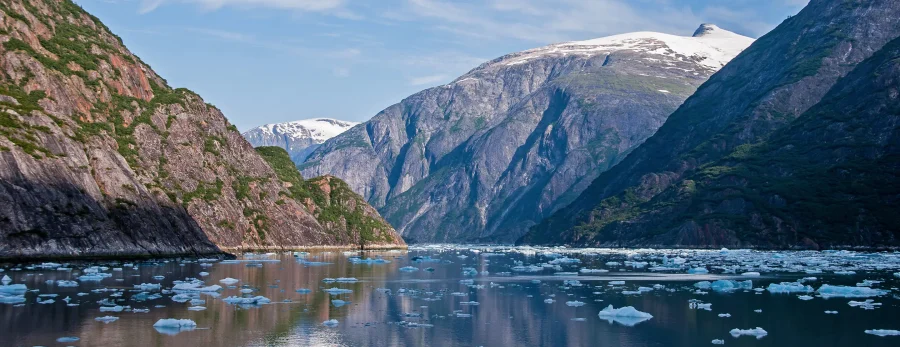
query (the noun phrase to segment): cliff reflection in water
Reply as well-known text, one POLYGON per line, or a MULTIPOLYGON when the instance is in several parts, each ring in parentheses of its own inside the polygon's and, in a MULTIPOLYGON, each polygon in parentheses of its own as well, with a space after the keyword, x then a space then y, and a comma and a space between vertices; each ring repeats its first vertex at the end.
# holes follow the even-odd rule
MULTIPOLYGON (((864 342, 868 345, 888 345, 892 340, 862 333, 867 328, 898 328, 896 297, 880 296, 885 305, 871 311, 848 307, 845 299, 801 301, 794 295, 777 295, 744 289, 726 292, 700 291, 693 285, 699 281, 748 280, 732 274, 661 273, 614 263, 643 257, 623 253, 567 255, 578 261, 548 266, 552 256, 515 252, 488 255, 465 249, 440 248, 398 252, 321 252, 296 258, 290 254, 245 256, 234 262, 175 261, 136 263, 129 267, 121 263, 72 263, 44 268, 25 265, 6 265, 2 274, 10 276, 11 284, 26 284, 25 304, 0 304, 0 346, 57 345, 60 337, 79 337, 72 345, 91 346, 493 346, 679 346, 708 345, 712 339, 726 339, 730 345, 851 345, 864 342), (185 301, 184 293, 167 290, 191 277, 204 280, 204 286, 219 284, 225 288, 217 292, 193 294, 194 300, 185 301), (620 318, 602 319, 596 314, 608 305, 634 307, 654 317, 646 320, 620 318), (193 331, 159 331, 152 326, 163 318, 192 319, 198 326, 193 331), (727 333, 734 328, 747 329, 763 326, 769 334, 759 340, 751 337, 734 338, 727 333), (231 305, 222 300, 230 296, 267 297, 271 303, 260 305, 231 305), (92 268, 111 275, 98 281, 77 280, 92 268), (150 290, 143 294, 133 286, 144 283, 161 284, 161 290, 150 290), (690 308, 690 299, 712 304, 712 310, 690 308), (532 272, 511 271, 517 266, 542 264, 532 272), (101 312, 100 306, 123 305, 122 312, 101 312), (353 262, 351 257, 386 260, 370 264, 353 262), (324 290, 331 288, 350 289, 351 293, 332 295, 324 290), (580 268, 609 269, 603 273, 576 273, 580 268), (62 287, 57 280, 76 280, 78 287, 62 287), (94 319, 109 315, 120 319, 107 324, 94 319), (231 287, 219 282, 226 277, 240 280, 231 287), (324 326, 323 321, 337 319, 337 327, 324 326), (824 310, 840 310, 840 315, 824 315, 824 310), (191 306, 204 306, 205 310, 191 311, 191 306), (307 294, 296 292, 304 287, 311 291, 307 294), (133 310, 150 309, 145 314, 133 310)), ((871 272, 852 276, 819 275, 822 282, 852 285, 864 279, 882 279, 884 289, 897 285, 889 272, 871 272)), ((777 274, 752 278, 753 287, 800 279, 802 274, 777 274)), ((655 256, 642 256, 652 264, 667 262, 655 256)))

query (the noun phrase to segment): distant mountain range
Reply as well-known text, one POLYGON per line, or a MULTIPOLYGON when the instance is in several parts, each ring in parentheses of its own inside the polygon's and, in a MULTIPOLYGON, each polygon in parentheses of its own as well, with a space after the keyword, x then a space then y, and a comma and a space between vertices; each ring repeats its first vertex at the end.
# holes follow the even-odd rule
POLYGON ((254 147, 267 146, 275 146, 283 148, 287 151, 294 162, 302 163, 320 144, 333 137, 360 123, 326 118, 315 118, 282 123, 268 124, 250 129, 242 134, 254 147))
POLYGON ((754 41, 710 24, 701 25, 691 37, 649 32, 637 32, 584 41, 566 42, 509 54, 483 64, 450 83, 417 93, 375 115, 372 119, 325 142, 299 166, 306 177, 330 174, 343 179, 357 192, 366 197, 407 240, 418 242, 513 242, 543 218, 573 200, 596 176, 613 166, 651 135, 705 80, 754 41))

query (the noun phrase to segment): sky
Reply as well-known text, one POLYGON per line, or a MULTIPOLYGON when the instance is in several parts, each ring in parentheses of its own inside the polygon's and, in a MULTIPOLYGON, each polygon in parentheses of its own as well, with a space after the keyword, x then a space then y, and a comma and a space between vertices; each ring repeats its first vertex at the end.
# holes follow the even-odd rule
POLYGON ((653 31, 689 36, 702 23, 711 23, 743 35, 758 38, 804 7, 808 0, 74 0, 119 35, 130 49, 174 87, 188 87, 216 106, 242 131, 264 124, 322 117, 365 122, 381 110, 421 90, 449 82, 482 63, 505 54, 564 41, 583 40, 636 31, 653 31))

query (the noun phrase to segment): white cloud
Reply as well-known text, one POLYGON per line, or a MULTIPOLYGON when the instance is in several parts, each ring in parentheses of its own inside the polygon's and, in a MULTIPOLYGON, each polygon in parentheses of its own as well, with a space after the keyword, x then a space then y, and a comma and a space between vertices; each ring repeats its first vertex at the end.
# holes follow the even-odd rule
POLYGON ((410 78, 408 81, 411 86, 432 85, 440 82, 445 81, 450 77, 444 74, 438 74, 436 75, 432 75, 416 77, 410 78))

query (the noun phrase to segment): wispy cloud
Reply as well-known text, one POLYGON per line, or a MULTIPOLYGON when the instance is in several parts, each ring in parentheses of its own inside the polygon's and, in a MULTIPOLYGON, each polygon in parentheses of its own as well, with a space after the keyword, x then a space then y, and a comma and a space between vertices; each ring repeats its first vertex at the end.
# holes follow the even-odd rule
POLYGON ((445 81, 449 79, 448 75, 440 74, 435 75, 431 75, 425 76, 415 77, 408 79, 409 85, 414 86, 430 85, 445 81))

